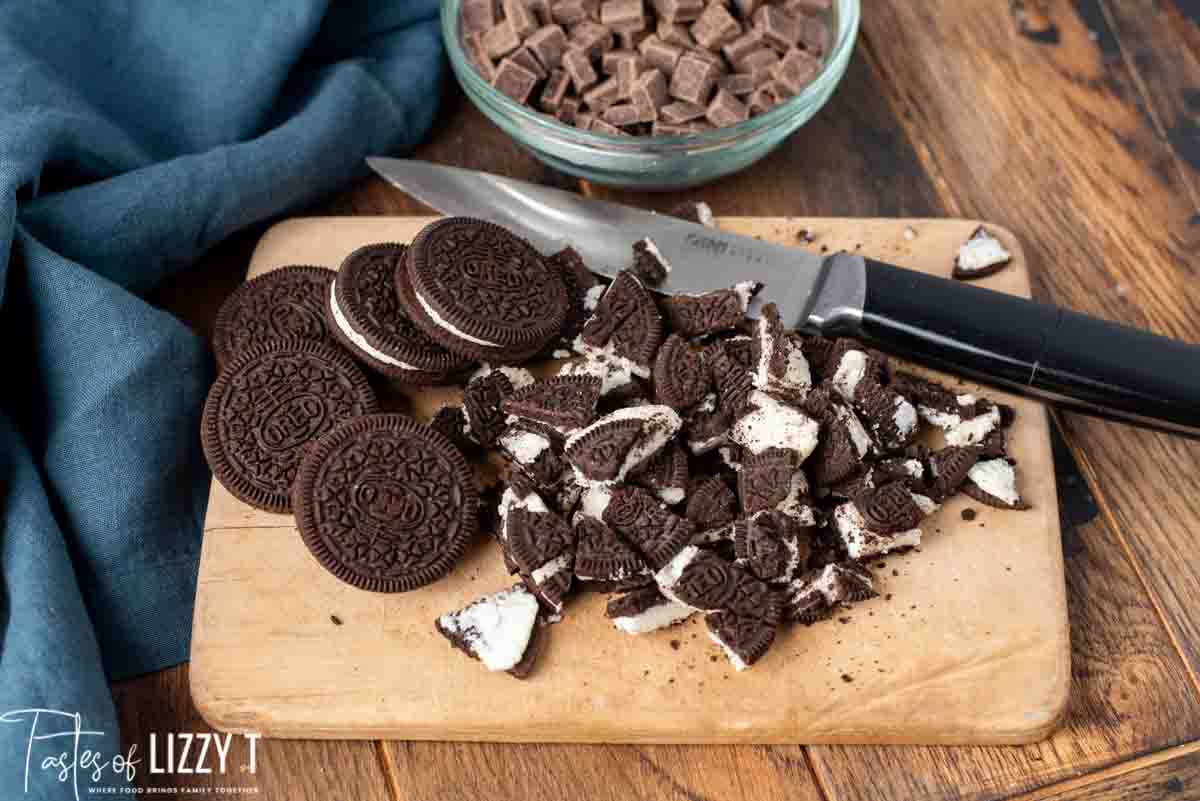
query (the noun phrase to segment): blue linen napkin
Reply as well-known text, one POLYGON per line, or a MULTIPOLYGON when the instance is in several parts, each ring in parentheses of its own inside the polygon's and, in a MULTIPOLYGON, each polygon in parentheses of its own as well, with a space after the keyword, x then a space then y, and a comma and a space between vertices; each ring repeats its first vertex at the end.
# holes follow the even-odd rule
MULTIPOLYGON (((431 125, 443 72, 436 0, 365 2, 302 0, 98 0, 53 2, 24 0, 0 5, 0 345, 0 766, 0 798, 72 798, 71 790, 122 782, 110 769, 98 780, 83 769, 61 778, 41 764, 42 756, 75 751, 70 739, 33 740, 33 708, 81 715, 81 745, 109 759, 121 749, 108 681, 179 663, 187 658, 200 536, 209 480, 197 437, 200 407, 212 377, 208 348, 196 334, 143 299, 148 291, 233 231, 329 195, 362 173, 363 156, 411 148, 431 125)), ((39 735, 73 730, 75 722, 44 711, 35 725, 39 735)))

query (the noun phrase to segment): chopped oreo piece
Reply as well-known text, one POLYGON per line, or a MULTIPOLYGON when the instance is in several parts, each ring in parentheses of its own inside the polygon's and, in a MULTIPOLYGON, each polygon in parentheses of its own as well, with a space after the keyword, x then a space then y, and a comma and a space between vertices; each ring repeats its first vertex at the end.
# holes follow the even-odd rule
POLYGON ((735 553, 739 563, 744 565, 758 578, 769 583, 789 582, 806 564, 810 554, 811 544, 808 530, 793 517, 778 511, 762 511, 734 525, 734 541, 735 553))
POLYGON ((1011 262, 1012 256, 1004 247, 1001 242, 990 234, 984 227, 980 226, 975 230, 970 238, 960 247, 955 260, 952 276, 960 280, 975 280, 994 274, 1011 262))
POLYGON ((617 629, 625 633, 635 635, 643 634, 669 627, 682 622, 695 613, 694 609, 664 596, 655 585, 651 584, 609 601, 606 610, 606 615, 617 629))
POLYGON ((854 399, 854 406, 862 418, 866 420, 875 441, 886 451, 901 451, 912 442, 918 431, 918 411, 903 395, 888 387, 875 384, 860 384, 854 399))
POLYGON ((751 341, 751 365, 754 385, 759 389, 788 397, 803 397, 813 384, 809 366, 800 343, 790 336, 781 319, 774 303, 763 305, 762 313, 751 341))
POLYGON ((853 502, 862 517, 867 528, 876 533, 889 535, 915 528, 919 525, 925 514, 914 498, 913 494, 903 481, 894 481, 860 494, 853 502))
POLYGON ((461 610, 443 615, 436 620, 436 628, 452 645, 482 663, 489 671, 511 671, 520 664, 533 637, 539 614, 539 602, 523 585, 518 584, 510 588, 476 600, 461 610))
POLYGON ((738 494, 742 515, 752 515, 760 511, 773 510, 787 498, 792 488, 793 479, 797 477, 802 484, 802 495, 807 495, 807 483, 794 451, 780 448, 770 448, 760 453, 747 455, 742 462, 742 468, 738 475, 738 494))
POLYGON ((674 437, 682 423, 677 413, 669 407, 660 405, 644 405, 619 409, 568 436, 564 449, 566 457, 582 480, 596 482, 619 482, 645 464, 674 437))
POLYGON ((533 383, 533 376, 522 368, 501 367, 494 369, 485 365, 470 378, 463 392, 463 411, 471 438, 485 448, 492 448, 506 426, 506 416, 501 409, 502 402, 517 389, 533 383))
POLYGON ((750 398, 754 390, 752 375, 750 371, 735 361, 721 342, 714 342, 705 348, 704 355, 716 393, 718 403, 721 410, 732 421, 740 418, 750 410, 750 398))
POLYGON ((657 570, 666 564, 689 543, 694 533, 694 528, 688 520, 673 513, 652 494, 640 487, 618 486, 611 491, 609 501, 603 512, 603 521, 615 529, 634 545, 650 565, 657 570))
POLYGON ((583 355, 589 357, 603 356, 625 360, 634 374, 645 379, 649 377, 654 358, 664 337, 662 321, 652 296, 633 272, 622 271, 604 293, 591 317, 587 320, 574 348, 583 355))
POLYGON ((509 426, 497 439, 496 448, 533 481, 536 487, 541 491, 554 490, 562 482, 564 475, 564 463, 559 449, 547 434, 515 426, 509 426))
POLYGON ((901 548, 918 546, 921 542, 922 533, 919 528, 887 533, 870 530, 869 525, 853 502, 848 502, 835 507, 832 518, 834 527, 841 540, 846 552, 852 559, 860 560, 882 555, 901 548))
POLYGON ((539 495, 531 491, 522 495, 518 489, 511 487, 502 496, 500 507, 502 545, 530 589, 551 612, 560 612, 571 585, 575 552, 575 529, 547 507, 539 495))
POLYGON ((557 270, 567 289, 569 306, 564 325, 558 340, 558 350, 563 351, 563 356, 567 355, 572 343, 582 330, 584 324, 591 311, 587 306, 589 294, 601 291, 596 277, 589 271, 579 255, 573 248, 567 247, 548 258, 547 263, 553 268, 557 270))
POLYGON ((706 615, 705 622, 710 638, 720 647, 737 672, 745 670, 764 656, 774 641, 777 625, 759 618, 741 615, 728 611, 718 611, 706 615))
POLYGON ((976 448, 953 446, 949 446, 931 454, 928 458, 929 471, 932 478, 931 487, 931 495, 936 500, 948 498, 958 492, 967 478, 969 472, 979 460, 979 453, 976 448))
POLYGON ((1017 488, 1016 475, 1013 462, 1007 459, 997 458, 978 461, 967 473, 967 478, 961 488, 963 492, 980 503, 999 508, 1015 510, 1022 510, 1030 508, 1021 496, 1017 488))
POLYGON ((687 454, 677 442, 672 441, 641 467, 629 476, 629 482, 653 491, 664 503, 673 506, 684 502, 690 472, 687 454))
POLYGON ((633 244, 633 261, 632 270, 643 283, 652 286, 656 286, 664 281, 671 270, 671 266, 666 260, 650 238, 645 238, 633 244))
POLYGON ((626 589, 652 584, 653 572, 641 557, 616 531, 599 519, 578 514, 574 521, 577 537, 575 563, 575 577, 587 587, 607 591, 626 589))
POLYGON ((589 424, 594 420, 602 386, 601 379, 589 376, 560 376, 536 382, 515 390, 502 400, 501 409, 508 416, 533 427, 547 429, 559 435, 566 435, 589 424))
POLYGON ((819 430, 818 423, 796 408, 786 404, 761 391, 755 391, 749 396, 748 410, 735 421, 730 433, 731 439, 751 453, 760 453, 770 448, 782 448, 795 452, 800 463, 806 460, 817 447, 819 430))
POLYGON ((828 564, 807 572, 789 583, 783 594, 785 615, 788 620, 805 623, 812 623, 829 617, 833 609, 840 605, 869 599, 877 596, 872 575, 867 567, 854 562, 828 564))
POLYGON ((663 311, 672 330, 688 338, 693 338, 733 330, 742 323, 751 300, 762 286, 756 282, 742 282, 730 288, 699 294, 677 294, 664 297, 661 302, 663 311))
MULTIPOLYGON (((715 227, 714 216, 712 210, 707 203, 700 201, 691 201, 678 204, 667 213, 672 216, 708 227, 715 227)), ((703 115, 703 109, 696 116, 703 115)))
POLYGON ((672 334, 661 346, 655 361, 653 373, 655 400, 680 411, 689 408, 703 401, 710 387, 710 376, 701 352, 678 334, 672 334))
POLYGON ((721 527, 733 522, 738 517, 738 498, 728 484, 715 475, 692 479, 688 487, 685 515, 694 525, 697 530, 704 531, 721 527))
POLYGON ((728 610, 740 615, 757 618, 773 624, 779 623, 781 615, 781 598, 770 587, 747 571, 711 552, 689 545, 680 551, 655 574, 656 581, 664 595, 700 611, 710 612, 728 610))
POLYGON ((450 406, 443 406, 436 412, 429 425, 448 439, 462 452, 465 457, 471 460, 482 457, 483 452, 477 443, 469 437, 470 429, 462 407, 450 406))
POLYGON ((709 393, 702 402, 689 412, 683 427, 685 441, 690 452, 697 455, 707 453, 727 444, 729 431, 732 425, 731 417, 719 407, 716 393, 709 393))

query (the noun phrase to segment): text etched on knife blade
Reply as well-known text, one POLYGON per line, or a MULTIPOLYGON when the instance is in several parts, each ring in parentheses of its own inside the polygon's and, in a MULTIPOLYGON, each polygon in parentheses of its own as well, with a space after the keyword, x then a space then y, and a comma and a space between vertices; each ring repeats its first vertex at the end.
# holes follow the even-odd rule
POLYGON ((750 248, 743 247, 729 241, 697 233, 688 233, 684 241, 688 246, 704 252, 711 256, 738 260, 750 265, 760 264, 766 261, 761 253, 750 248))

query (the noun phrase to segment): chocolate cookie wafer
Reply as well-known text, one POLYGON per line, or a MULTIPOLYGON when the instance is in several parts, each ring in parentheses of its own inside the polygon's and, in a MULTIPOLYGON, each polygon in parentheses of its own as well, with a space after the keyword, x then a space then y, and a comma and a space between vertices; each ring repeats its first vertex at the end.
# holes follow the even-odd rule
POLYGON ((378 403, 363 371, 337 343, 288 338, 255 345, 240 352, 221 373, 207 396, 202 418, 201 437, 205 455, 215 478, 235 496, 250 505, 275 512, 288 512, 291 508, 291 491, 302 449, 339 423, 378 410, 378 403))
POLYGON ((214 324, 213 345, 217 366, 222 369, 240 352, 250 346, 283 339, 329 340, 330 335, 324 313, 325 299, 335 275, 333 271, 315 266, 290 265, 277 269, 243 283, 221 305, 214 324))
POLYGON ((406 592, 428 584, 448 573, 477 531, 477 478, 461 454, 443 435, 400 414, 369 414, 343 423, 306 448, 292 492, 296 521, 302 540, 319 563, 336 577, 358 588, 378 592, 406 592))

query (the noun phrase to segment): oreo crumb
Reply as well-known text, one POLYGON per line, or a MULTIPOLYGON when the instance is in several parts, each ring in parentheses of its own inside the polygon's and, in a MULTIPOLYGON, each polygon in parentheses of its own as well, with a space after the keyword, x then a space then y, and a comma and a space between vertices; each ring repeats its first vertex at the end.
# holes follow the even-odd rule
POLYGON ((845 683, 852 683, 855 679, 849 674, 843 673, 841 676, 841 680, 845 683))
POLYGON ((969 507, 962 510, 961 515, 961 519, 969 522, 975 520, 977 513, 975 509, 969 507))
POLYGON ((678 651, 682 645, 678 639, 673 639, 668 643, 673 650, 678 651))
POLYGON ((336 615, 330 614, 330 620, 333 625, 338 626, 343 625, 343 621, 336 615))

